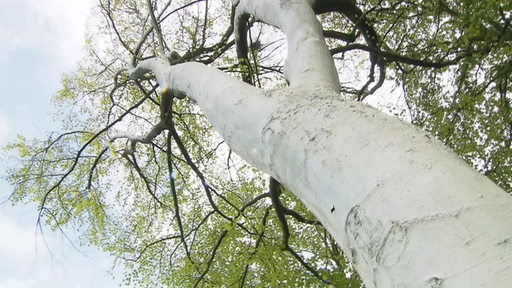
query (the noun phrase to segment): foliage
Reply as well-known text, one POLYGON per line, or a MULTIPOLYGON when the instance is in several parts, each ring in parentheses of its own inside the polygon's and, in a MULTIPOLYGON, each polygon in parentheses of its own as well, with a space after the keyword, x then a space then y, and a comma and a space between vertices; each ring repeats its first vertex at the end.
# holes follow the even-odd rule
MULTIPOLYGON (((282 34, 250 17, 246 21, 248 42, 235 47, 230 3, 226 1, 127 1, 100 0, 97 8, 102 16, 88 40, 88 54, 77 73, 64 76, 61 90, 55 96, 64 133, 53 133, 45 140, 28 140, 23 137, 6 148, 18 152, 20 163, 10 171, 10 180, 15 189, 11 197, 12 203, 39 202, 40 220, 53 229, 72 227, 81 230, 83 243, 95 245, 114 255, 126 269, 125 284, 130 286, 227 287, 239 286, 272 287, 296 286, 320 287, 330 283, 338 287, 362 287, 361 282, 333 240, 302 203, 282 187, 270 189, 272 181, 234 155, 213 130, 197 108, 187 100, 171 101, 170 113, 161 113, 160 104, 165 95, 158 95, 156 82, 151 78, 136 82, 128 80, 126 68, 161 52, 179 52, 179 61, 199 61, 216 67, 259 87, 272 88, 285 85, 282 70, 285 43, 282 34)), ((338 65, 344 91, 359 100, 369 101, 387 78, 401 87, 411 121, 429 131, 506 190, 512 192, 511 150, 512 128, 510 101, 512 62, 506 55, 512 55, 511 4, 498 1, 478 1, 474 0, 398 1, 370 0, 362 1, 318 0, 314 7, 324 26, 324 34, 338 65), (357 76, 348 81, 351 63, 356 63, 357 76)))
POLYGON ((455 1, 439 0, 437 1, 374 1, 368 9, 368 17, 378 26, 379 35, 387 35, 381 40, 387 44, 381 48, 385 51, 389 49, 395 53, 416 60, 409 62, 394 62, 391 66, 396 74, 395 79, 403 85, 412 122, 429 131, 508 192, 512 194, 512 152, 511 147, 512 133, 510 83, 512 68, 510 57, 512 50, 511 12, 512 4, 506 1, 455 1))

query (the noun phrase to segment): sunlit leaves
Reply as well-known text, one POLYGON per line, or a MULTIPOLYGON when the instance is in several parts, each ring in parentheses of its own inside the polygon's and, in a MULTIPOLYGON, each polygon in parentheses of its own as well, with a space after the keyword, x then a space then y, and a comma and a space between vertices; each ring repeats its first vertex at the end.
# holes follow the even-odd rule
POLYGON ((389 66, 397 70, 396 81, 402 83, 413 122, 423 127, 453 149, 466 160, 494 180, 507 191, 512 193, 511 160, 512 156, 510 111, 512 70, 509 57, 512 45, 511 5, 502 1, 458 1, 440 0, 438 1, 366 1, 368 16, 373 20, 389 49, 401 55, 428 62, 444 64, 436 68, 423 68, 398 62, 389 66))

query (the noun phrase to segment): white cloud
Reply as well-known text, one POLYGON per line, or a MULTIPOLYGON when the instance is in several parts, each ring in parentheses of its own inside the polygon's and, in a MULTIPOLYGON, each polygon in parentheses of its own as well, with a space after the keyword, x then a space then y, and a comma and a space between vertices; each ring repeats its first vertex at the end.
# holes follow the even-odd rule
POLYGON ((8 136, 11 131, 11 126, 8 119, 0 109, 0 147, 8 143, 6 143, 8 136))
POLYGON ((23 1, 15 0, 1 0, 0 5, 0 45, 2 49, 0 53, 0 65, 6 60, 13 51, 20 49, 28 49, 37 51, 47 60, 48 66, 40 68, 47 79, 52 79, 73 68, 82 53, 87 20, 94 1, 74 0, 27 0, 23 1))
MULTIPOLYGON (((58 89, 61 74, 73 69, 83 52, 84 38, 89 8, 95 0, 0 0, 0 73, 4 76, 0 81, 4 89, 0 96, 0 146, 4 145, 6 140, 14 140, 13 132, 21 133, 28 138, 35 136, 31 126, 46 127, 42 115, 47 112, 46 99, 58 89)), ((21 206, 13 207, 0 204, 0 288, 99 287, 111 287, 116 286, 105 273, 109 268, 112 258, 91 249, 86 249, 86 255, 73 249, 60 233, 47 230, 42 237, 41 233, 36 234, 36 225, 37 213, 33 205, 29 208, 21 206)), ((4 171, 0 164, 0 201, 4 200, 12 188, 7 185, 2 178, 4 171)))
POLYGON ((50 98, 59 88, 62 74, 74 69, 84 52, 82 48, 84 47, 86 28, 95 0, 0 0, 0 72, 2 76, 0 83, 4 88, 0 96, 0 146, 6 141, 14 139, 13 135, 4 136, 15 132, 30 137, 27 132, 31 133, 36 130, 44 133, 51 124, 46 116, 50 108, 50 98))
POLYGON ((92 1, 72 0, 61 1, 59 0, 29 0, 23 1, 3 0, 0 5, 3 11, 2 16, 0 39, 7 49, 3 52, 18 48, 30 48, 43 49, 47 52, 55 52, 55 48, 70 47, 81 45, 90 8, 92 7, 92 1))
POLYGON ((34 280, 28 279, 21 280, 19 279, 10 278, 5 280, 4 279, 3 283, 0 283, 0 288, 30 288, 35 287, 35 285, 34 280))
POLYGON ((90 11, 92 1, 76 0, 68 0, 64 1, 60 0, 29 0, 28 6, 30 13, 34 15, 34 18, 30 20, 33 28, 43 30, 41 35, 38 36, 37 43, 42 44, 42 48, 53 58, 61 60, 59 64, 61 64, 67 68, 71 67, 73 61, 78 59, 82 53, 81 49, 84 44, 84 37, 86 29, 86 24, 90 11))
POLYGON ((34 243, 35 233, 34 229, 31 230, 23 228, 10 217, 1 211, 0 212, 0 227, 2 227, 2 233, 3 237, 0 237, 0 255, 4 255, 10 257, 25 257, 29 255, 33 255, 35 247, 34 243))
POLYGON ((37 216, 34 204, 29 206, 12 208, 0 205, 0 225, 2 236, 0 240, 0 288, 39 288, 62 287, 112 287, 116 284, 106 272, 111 268, 112 258, 98 252, 93 249, 84 249, 83 253, 76 250, 69 243, 59 232, 46 231, 42 237, 41 232, 36 233, 36 228, 35 220, 37 216), (30 220, 20 221, 23 216, 30 220))

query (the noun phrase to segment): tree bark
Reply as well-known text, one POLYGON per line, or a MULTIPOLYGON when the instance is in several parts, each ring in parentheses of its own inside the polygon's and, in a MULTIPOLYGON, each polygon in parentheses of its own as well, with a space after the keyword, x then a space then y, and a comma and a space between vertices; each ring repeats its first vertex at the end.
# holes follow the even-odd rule
POLYGON ((150 69, 156 74, 160 85, 170 87, 174 92, 184 93, 198 104, 215 128, 235 152, 250 163, 276 179, 300 198, 329 231, 352 261, 367 287, 509 287, 512 282, 512 202, 510 196, 485 177, 475 171, 440 143, 411 125, 386 115, 364 104, 347 99, 339 95, 336 72, 323 55, 329 53, 323 41, 317 42, 317 24, 300 25, 301 32, 290 32, 291 27, 298 25, 296 20, 299 15, 304 23, 313 23, 314 13, 307 1, 296 0, 280 1, 241 1, 238 8, 282 29, 287 33, 289 49, 287 75, 291 87, 272 91, 264 91, 232 78, 218 70, 198 63, 185 63, 172 66, 156 59, 140 63, 131 75, 134 79, 150 69), (306 40, 303 35, 314 35, 306 40))

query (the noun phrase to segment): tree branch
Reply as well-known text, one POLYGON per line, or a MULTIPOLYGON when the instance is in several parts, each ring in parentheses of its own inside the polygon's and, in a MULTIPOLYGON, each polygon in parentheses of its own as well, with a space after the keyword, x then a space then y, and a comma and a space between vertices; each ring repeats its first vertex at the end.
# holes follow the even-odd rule
POLYGON ((179 201, 176 189, 175 183, 175 179, 173 170, 172 155, 171 150, 172 152, 172 132, 168 130, 167 139, 167 149, 166 153, 167 157, 167 163, 170 182, 170 188, 173 200, 174 208, 175 215, 178 226, 180 238, 185 248, 185 251, 189 260, 193 263, 187 243, 185 239, 184 231, 180 213, 179 201))
POLYGON ((201 275, 198 278, 194 286, 194 287, 198 287, 198 286, 208 272, 214 260, 218 249, 222 243, 228 232, 227 230, 223 230, 216 244, 213 249, 212 254, 210 258, 207 263, 207 265, 205 269, 201 275))
POLYGON ((164 47, 164 43, 163 36, 161 31, 160 26, 153 12, 155 8, 153 6, 151 2, 151 0, 146 0, 146 4, 147 4, 149 10, 149 14, 151 18, 153 27, 157 36, 159 45, 158 46, 158 50, 160 55, 165 55, 164 47))
POLYGON ((362 44, 355 43, 344 46, 330 49, 332 55, 346 52, 352 50, 361 50, 375 53, 383 57, 389 62, 396 62, 429 68, 442 68, 453 65, 457 64, 461 59, 467 56, 466 54, 458 56, 454 59, 449 61, 439 62, 432 62, 424 60, 412 58, 394 53, 385 51, 375 47, 372 47, 362 44))

